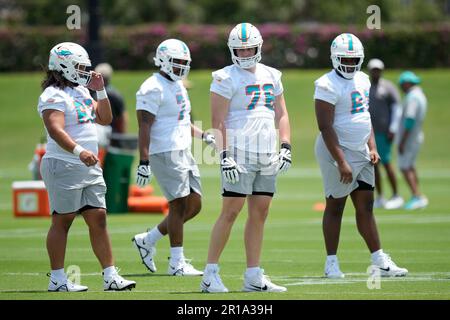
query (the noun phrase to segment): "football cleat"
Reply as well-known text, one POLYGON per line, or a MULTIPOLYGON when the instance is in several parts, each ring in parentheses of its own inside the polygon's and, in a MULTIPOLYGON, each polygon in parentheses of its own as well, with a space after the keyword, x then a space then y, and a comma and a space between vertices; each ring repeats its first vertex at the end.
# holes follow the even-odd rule
POLYGON ((212 271, 206 272, 204 273, 200 286, 201 292, 208 293, 226 293, 229 291, 228 290, 224 285, 219 274, 219 269, 217 268, 217 269, 212 271))
POLYGON ((374 270, 379 272, 382 277, 402 277, 407 275, 408 274, 408 270, 407 269, 398 267, 391 259, 389 255, 384 253, 381 253, 378 258, 372 260, 372 266, 377 269, 374 270))
POLYGON ((270 281, 269 277, 264 274, 264 270, 260 269, 256 274, 252 276, 248 276, 246 272, 244 275, 244 285, 242 291, 249 292, 283 292, 288 291, 286 287, 276 285, 270 281))
POLYGON ((138 251, 141 258, 142 262, 150 272, 156 272, 157 269, 153 258, 155 256, 156 252, 156 248, 154 245, 147 242, 146 237, 147 233, 146 232, 144 233, 138 234, 133 237, 132 241, 135 247, 138 251))
POLYGON ((404 209, 409 210, 421 209, 426 207, 427 205, 428 207, 428 199, 424 196, 422 196, 418 197, 414 196, 405 204, 404 209))
POLYGON ((80 292, 87 291, 89 287, 76 284, 73 283, 66 278, 60 279, 55 279, 51 277, 50 278, 48 289, 49 292, 80 292))
POLYGON ((385 208, 386 202, 385 198, 382 196, 380 196, 375 199, 373 207, 376 208, 385 208))
POLYGON ((185 259, 181 259, 174 263, 170 261, 169 262, 168 270, 168 274, 174 276, 202 276, 203 272, 196 269, 190 263, 191 260, 185 259))
POLYGON ((338 259, 337 258, 335 259, 327 260, 325 266, 325 277, 328 278, 333 279, 337 279, 344 278, 345 276, 345 274, 341 272, 338 259))
POLYGON ((397 195, 395 195, 387 201, 386 202, 384 208, 390 210, 397 209, 401 208, 404 204, 404 201, 402 197, 397 195))
POLYGON ((135 281, 127 280, 122 277, 118 274, 117 273, 107 278, 104 278, 104 291, 116 291, 131 290, 131 289, 136 287, 136 283, 135 281))

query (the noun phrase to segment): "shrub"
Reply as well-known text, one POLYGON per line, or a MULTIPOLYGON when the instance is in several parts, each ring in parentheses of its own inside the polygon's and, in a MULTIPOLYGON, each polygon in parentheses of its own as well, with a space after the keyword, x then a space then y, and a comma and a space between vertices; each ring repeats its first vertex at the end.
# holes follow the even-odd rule
MULTIPOLYGON (((318 24, 300 25, 276 24, 271 23, 258 25, 264 39, 262 62, 280 68, 326 68, 330 66, 329 49, 332 38, 343 32, 352 32, 361 39, 365 48, 366 61, 373 57, 382 58, 388 67, 401 68, 413 67, 417 68, 450 67, 450 24, 419 25, 406 27, 397 25, 383 26, 382 30, 369 30, 364 28, 329 24, 325 25, 318 24)), ((178 38, 186 42, 190 48, 193 60, 192 68, 218 68, 231 63, 229 52, 226 44, 228 33, 233 26, 215 25, 182 25, 148 24, 150 25, 105 27, 102 31, 102 45, 104 49, 104 60, 108 61, 117 69, 125 69, 129 70, 146 69, 153 65, 154 51, 160 42, 168 38, 178 38)), ((58 42, 72 41, 85 45, 87 40, 85 31, 69 31, 65 28, 53 27, 0 28, 0 71, 17 71, 40 70, 40 65, 46 65, 50 48, 58 42)))

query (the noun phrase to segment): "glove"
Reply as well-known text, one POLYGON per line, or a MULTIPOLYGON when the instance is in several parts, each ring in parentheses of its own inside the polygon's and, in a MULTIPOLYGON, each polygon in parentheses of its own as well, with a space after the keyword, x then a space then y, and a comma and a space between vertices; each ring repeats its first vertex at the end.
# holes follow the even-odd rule
POLYGON ((280 151, 278 157, 279 163, 277 169, 279 173, 284 173, 290 168, 291 164, 291 145, 288 143, 283 143, 282 142, 280 151))
POLYGON ((207 132, 203 132, 202 135, 202 139, 206 144, 211 146, 214 149, 216 146, 215 136, 212 134, 207 132))
POLYGON ((223 177, 224 178, 226 182, 233 184, 237 183, 239 180, 239 173, 243 173, 242 169, 235 161, 232 157, 227 156, 227 151, 222 151, 221 156, 222 160, 221 161, 221 169, 223 177))
POLYGON ((139 165, 137 169, 136 180, 136 182, 139 187, 143 187, 149 183, 151 181, 152 175, 151 169, 149 164, 149 160, 141 160, 139 165))

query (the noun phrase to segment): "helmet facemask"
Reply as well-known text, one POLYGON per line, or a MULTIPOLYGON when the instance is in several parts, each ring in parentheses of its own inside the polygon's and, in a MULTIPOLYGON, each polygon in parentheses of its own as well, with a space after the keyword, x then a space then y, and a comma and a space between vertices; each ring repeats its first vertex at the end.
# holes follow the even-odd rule
POLYGON ((169 60, 169 63, 171 67, 170 69, 171 69, 168 73, 168 74, 172 80, 176 81, 184 79, 187 77, 190 70, 190 60, 178 59, 172 58, 172 56, 169 60))
POLYGON ((92 73, 88 69, 89 66, 90 68, 90 64, 83 64, 77 63, 79 64, 75 64, 74 69, 75 67, 76 73, 75 71, 76 78, 74 82, 78 83, 79 85, 86 86, 89 84, 92 78, 92 73))
POLYGON ((261 61, 261 51, 262 43, 259 44, 255 46, 243 47, 235 47, 229 46, 232 57, 232 59, 233 63, 240 67, 244 69, 248 69, 254 67, 257 63, 261 61), (255 53, 253 56, 249 57, 239 57, 237 54, 237 50, 247 49, 251 48, 255 49, 255 53))
POLYGON ((358 57, 338 56, 334 56, 336 57, 332 57, 333 63, 333 67, 341 74, 347 79, 352 79, 356 73, 357 72, 361 70, 362 65, 363 61, 363 57, 358 57), (355 64, 351 64, 345 63, 342 62, 343 59, 358 59, 355 64))

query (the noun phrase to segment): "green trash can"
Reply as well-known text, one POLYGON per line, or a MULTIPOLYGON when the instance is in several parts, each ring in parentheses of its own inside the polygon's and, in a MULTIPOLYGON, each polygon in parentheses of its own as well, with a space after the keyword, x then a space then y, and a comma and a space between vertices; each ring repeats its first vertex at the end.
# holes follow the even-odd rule
POLYGON ((135 149, 137 148, 137 137, 132 137, 128 135, 117 135, 111 137, 110 147, 108 147, 104 162, 103 173, 105 181, 107 187, 106 200, 107 209, 108 213, 124 213, 128 212, 128 199, 131 169, 132 164, 134 160, 135 149))

